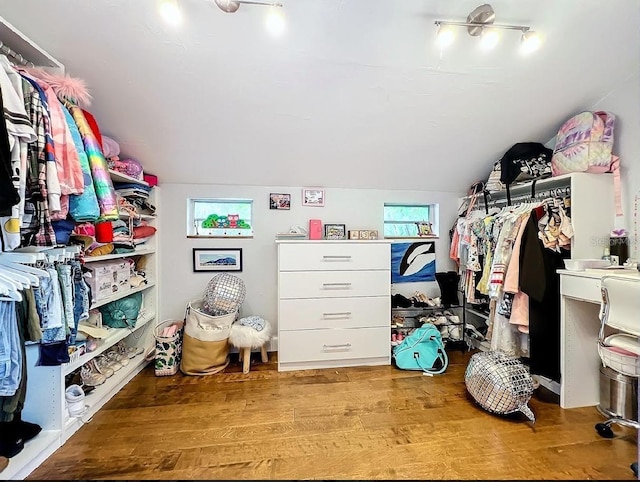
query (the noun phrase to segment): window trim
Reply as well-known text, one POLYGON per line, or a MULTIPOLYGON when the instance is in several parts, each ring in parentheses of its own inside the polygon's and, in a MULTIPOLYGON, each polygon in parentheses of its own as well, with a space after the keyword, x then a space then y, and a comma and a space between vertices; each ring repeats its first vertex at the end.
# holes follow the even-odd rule
POLYGON ((418 239, 437 239, 440 237, 439 232, 439 203, 418 203, 414 202, 410 203, 394 202, 383 202, 383 239, 398 240, 409 239, 407 240, 418 239), (384 207, 415 207, 420 208, 427 207, 429 212, 429 221, 432 226, 433 235, 399 236, 389 236, 385 235, 384 227, 389 224, 400 224, 404 225, 414 223, 422 222, 424 220, 406 221, 398 221, 392 220, 388 221, 384 219, 384 207))
POLYGON ((246 239, 254 237, 254 228, 253 224, 254 220, 254 213, 253 209, 255 200, 246 198, 223 198, 189 197, 187 200, 187 217, 186 222, 187 238, 208 239, 246 239), (194 234, 193 224, 195 220, 194 215, 194 208, 196 202, 208 202, 218 204, 234 204, 245 203, 250 205, 251 213, 251 225, 250 234, 244 235, 203 234, 194 234))

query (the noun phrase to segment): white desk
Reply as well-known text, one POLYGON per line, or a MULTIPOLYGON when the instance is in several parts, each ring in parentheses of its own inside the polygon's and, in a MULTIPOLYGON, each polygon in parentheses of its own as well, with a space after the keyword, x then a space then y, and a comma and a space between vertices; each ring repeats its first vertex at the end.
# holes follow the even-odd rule
POLYGON ((560 407, 571 408, 597 405, 599 401, 599 371, 601 364, 597 349, 597 344, 600 322, 598 315, 601 301, 601 277, 606 276, 621 276, 640 279, 640 272, 629 270, 614 270, 591 269, 583 271, 558 270, 560 275, 561 315, 560 334, 561 338, 560 371, 561 375, 560 386, 560 407))

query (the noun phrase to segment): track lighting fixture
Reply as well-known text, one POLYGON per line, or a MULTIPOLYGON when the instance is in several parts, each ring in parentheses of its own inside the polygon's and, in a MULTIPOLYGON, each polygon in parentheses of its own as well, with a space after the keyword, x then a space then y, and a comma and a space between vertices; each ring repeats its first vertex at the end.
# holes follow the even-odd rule
POLYGON ((437 36, 437 44, 442 48, 446 47, 452 44, 454 39, 454 27, 466 27, 468 35, 475 37, 480 37, 483 49, 488 50, 496 46, 500 39, 499 30, 514 30, 522 32, 521 43, 521 49, 523 53, 529 53, 535 50, 540 46, 541 42, 539 35, 528 26, 514 25, 502 25, 494 24, 495 18, 495 12, 490 4, 484 4, 479 6, 470 13, 465 22, 436 20, 434 24, 438 27, 437 36))
POLYGON ((246 0, 214 0, 217 6, 222 10, 227 13, 234 13, 240 8, 240 4, 263 5, 275 7, 280 7, 284 6, 280 3, 246 0))

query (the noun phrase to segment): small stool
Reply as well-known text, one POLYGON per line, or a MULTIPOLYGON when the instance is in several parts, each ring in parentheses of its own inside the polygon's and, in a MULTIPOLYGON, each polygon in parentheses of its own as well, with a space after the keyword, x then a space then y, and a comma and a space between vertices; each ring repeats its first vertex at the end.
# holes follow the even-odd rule
POLYGON ((271 336, 271 327, 269 322, 260 318, 264 325, 263 329, 259 331, 251 326, 247 326, 239 323, 244 319, 239 320, 231 325, 229 340, 231 344, 239 349, 239 356, 243 363, 243 373, 249 373, 250 367, 250 362, 251 350, 254 348, 260 348, 262 361, 264 363, 268 362, 268 356, 266 346, 271 336))

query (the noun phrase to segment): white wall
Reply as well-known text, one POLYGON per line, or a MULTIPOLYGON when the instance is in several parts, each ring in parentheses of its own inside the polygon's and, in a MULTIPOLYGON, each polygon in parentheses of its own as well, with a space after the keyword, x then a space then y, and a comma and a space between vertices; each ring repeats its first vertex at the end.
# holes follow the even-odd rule
MULTIPOLYGON (((344 223, 348 229, 376 229, 382 234, 384 202, 438 203, 440 216, 440 237, 436 242, 436 271, 447 271, 455 267, 448 257, 449 247, 448 232, 456 216, 458 194, 446 192, 404 191, 325 188, 326 201, 324 207, 306 207, 301 204, 301 188, 188 184, 161 184, 161 229, 158 233, 161 247, 160 319, 183 318, 186 303, 190 300, 200 298, 208 282, 215 273, 194 273, 192 269, 192 247, 241 247, 243 251, 243 272, 235 273, 244 280, 248 295, 240 313, 243 317, 254 313, 276 323, 277 308, 275 236, 277 232, 285 232, 293 225, 308 226, 308 219, 319 218, 323 223, 344 223), (189 197, 245 198, 254 200, 254 239, 186 239, 187 201, 189 197), (271 192, 292 194, 291 211, 269 210, 269 196, 271 192)), ((393 291, 410 296, 416 289, 430 296, 438 296, 439 290, 437 282, 396 284, 393 291)))
POLYGON ((616 218, 616 227, 628 229, 631 244, 630 255, 636 259, 640 259, 640 248, 634 239, 634 196, 640 194, 640 119, 639 111, 640 103, 640 71, 636 74, 620 82, 607 94, 593 106, 593 110, 605 110, 614 113, 616 117, 614 153, 620 156, 622 181, 623 216, 616 218))

